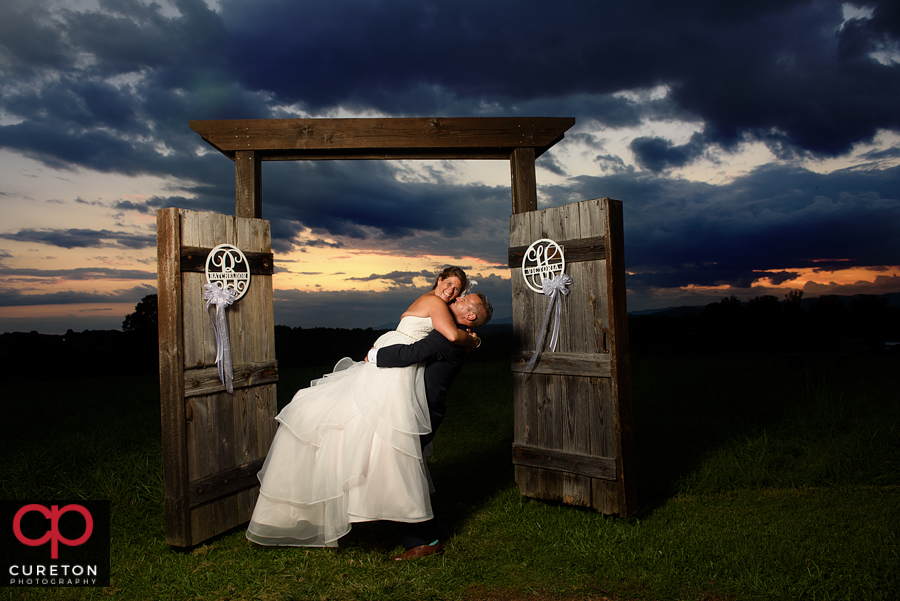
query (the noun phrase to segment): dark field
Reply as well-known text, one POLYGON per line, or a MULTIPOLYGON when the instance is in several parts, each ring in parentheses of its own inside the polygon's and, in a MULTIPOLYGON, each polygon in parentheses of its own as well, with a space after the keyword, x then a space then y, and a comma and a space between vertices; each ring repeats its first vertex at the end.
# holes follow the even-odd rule
MULTIPOLYGON (((391 531, 379 523, 356 526, 338 550, 262 549, 247 543, 240 528, 186 553, 170 549, 164 539, 157 377, 143 369, 111 374, 98 362, 95 369, 59 374, 50 363, 42 364, 45 377, 12 380, 3 396, 2 499, 109 499, 112 503, 112 586, 108 589, 5 589, 8 598, 257 599, 890 599, 900 582, 900 371, 896 355, 862 351, 851 354, 804 354, 734 358, 634 356, 632 362, 633 404, 640 514, 628 520, 521 498, 513 481, 510 454, 512 438, 511 376, 505 361, 472 361, 452 389, 448 416, 438 435, 432 471, 439 491, 435 500, 443 516, 447 554, 419 565, 392 566, 385 559, 397 547, 391 531)), ((278 391, 281 405, 324 368, 282 367, 278 391)), ((501 348, 502 332, 491 343, 501 348)))

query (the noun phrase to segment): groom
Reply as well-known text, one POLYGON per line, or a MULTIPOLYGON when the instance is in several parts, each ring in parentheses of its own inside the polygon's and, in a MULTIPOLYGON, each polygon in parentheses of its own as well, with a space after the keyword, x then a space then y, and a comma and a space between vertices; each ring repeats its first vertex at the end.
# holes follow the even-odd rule
MULTIPOLYGON (((448 389, 460 371, 468 353, 465 347, 451 343, 446 337, 436 330, 432 330, 424 339, 409 345, 395 345, 371 350, 366 360, 382 368, 403 367, 424 361, 426 363, 424 381, 431 422, 431 432, 420 437, 423 450, 430 443, 445 414, 448 389)), ((391 558, 396 561, 417 559, 442 552, 436 520, 432 519, 425 522, 400 523, 402 543, 407 550, 391 558)), ((477 292, 456 299, 449 307, 457 326, 464 329, 477 328, 487 323, 492 315, 492 306, 484 294, 477 292)))

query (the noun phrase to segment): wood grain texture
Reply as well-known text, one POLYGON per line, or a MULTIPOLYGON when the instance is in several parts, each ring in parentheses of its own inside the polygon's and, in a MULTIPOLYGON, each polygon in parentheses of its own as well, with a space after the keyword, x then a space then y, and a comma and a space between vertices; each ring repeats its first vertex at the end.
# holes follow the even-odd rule
MULTIPOLYGON (((542 352, 538 360, 529 373, 551 375, 557 375, 611 377, 611 363, 609 354, 605 353, 593 354, 581 353, 542 352)), ((512 359, 512 372, 522 374, 534 351, 520 351, 513 354, 512 359)))
POLYGON ((570 474, 574 474, 591 478, 600 478, 606 480, 616 480, 617 461, 613 458, 594 456, 580 453, 561 451, 523 446, 514 446, 514 460, 516 464, 544 469, 560 471, 570 474))
MULTIPOLYGON (((210 248, 188 247, 182 247, 181 252, 181 272, 188 272, 205 273, 206 263, 209 253, 214 249, 210 248)), ((256 275, 270 275, 274 274, 274 255, 270 252, 254 252, 242 250, 249 264, 251 276, 256 275)))
POLYGON ((576 121, 572 118, 515 118, 394 118, 218 120, 190 121, 189 126, 216 149, 234 159, 237 152, 256 151, 261 160, 287 160, 331 158, 485 158, 508 159, 513 149, 526 147, 535 149, 537 156, 562 139, 564 134, 576 121))
POLYGON ((514 449, 513 460, 520 491, 527 496, 593 508, 607 514, 629 515, 632 508, 625 483, 629 463, 622 461, 623 444, 619 429, 625 426, 619 401, 623 361, 615 359, 622 350, 622 336, 627 336, 627 313, 610 313, 613 308, 624 304, 624 269, 621 278, 611 278, 608 264, 612 245, 622 243, 621 233, 609 228, 609 199, 595 199, 568 205, 513 215, 510 220, 510 263, 513 292, 514 449), (572 279, 568 295, 560 296, 562 308, 556 351, 549 349, 550 325, 542 349, 535 349, 550 299, 527 288, 521 280, 521 257, 530 242, 543 238, 565 242, 566 272, 572 279), (523 373, 526 362, 538 350, 539 361, 530 373, 523 373), (569 261, 570 252, 577 260, 569 261))
POLYGON ((637 493, 633 441, 631 402, 630 359, 628 338, 625 275, 623 202, 604 198, 609 216, 606 222, 606 236, 610 244, 607 273, 610 327, 609 331, 612 359, 611 398, 615 399, 615 431, 616 456, 619 461, 619 470, 624 476, 619 480, 620 514, 625 516, 637 513, 637 493))
POLYGON ((181 283, 179 244, 181 233, 178 209, 161 209, 157 212, 158 317, 162 457, 164 469, 164 503, 167 543, 176 546, 186 546, 190 544, 190 509, 188 499, 188 455, 186 441, 184 394, 182 371, 184 346, 183 341, 181 283))
POLYGON ((516 148, 510 154, 512 209, 513 215, 537 210, 537 199, 535 165, 536 154, 534 148, 516 148))
POLYGON ((166 518, 167 541, 174 546, 192 546, 249 520, 258 492, 258 483, 245 475, 237 482, 235 474, 249 466, 262 465, 275 431, 277 363, 275 359, 270 226, 263 220, 172 209, 168 219, 178 224, 180 238, 164 255, 160 249, 160 273, 177 270, 181 333, 180 353, 173 353, 178 369, 171 365, 169 378, 177 381, 177 402, 170 400, 168 409, 163 406, 164 440, 180 438, 185 457, 181 463, 167 462, 165 479, 180 482, 176 505, 186 517, 179 520, 166 518), (204 253, 221 243, 233 244, 259 264, 246 295, 225 311, 234 366, 234 394, 227 393, 219 379, 215 364, 216 348, 214 331, 202 294, 205 274, 194 270, 198 252, 204 253), (191 270, 182 270, 186 262, 191 270))
POLYGON ((261 153, 254 150, 240 150, 234 153, 235 167, 235 216, 258 219, 262 218, 262 198, 261 153))
POLYGON ((224 470, 214 475, 196 479, 190 481, 190 505, 194 508, 226 496, 231 496, 241 491, 258 486, 258 480, 257 475, 265 460, 259 459, 228 470, 224 470))
MULTIPOLYGON (((602 260, 606 258, 605 249, 605 239, 602 235, 594 237, 586 237, 582 239, 553 240, 564 250, 565 263, 567 266, 578 262, 602 260)), ((508 264, 509 268, 521 267, 528 246, 518 246, 508 248, 508 264)))

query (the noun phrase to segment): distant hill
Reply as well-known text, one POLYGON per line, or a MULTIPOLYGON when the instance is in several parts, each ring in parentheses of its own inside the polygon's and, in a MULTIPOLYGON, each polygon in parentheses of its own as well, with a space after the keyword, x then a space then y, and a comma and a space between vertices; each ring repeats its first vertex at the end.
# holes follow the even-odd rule
POLYGON ((695 315, 701 314, 705 310, 705 306, 680 306, 676 307, 671 307, 663 309, 652 309, 637 311, 629 311, 628 313, 629 317, 634 316, 642 316, 651 315, 673 317, 679 317, 686 314, 695 315))
MULTIPOLYGON (((679 306, 660 309, 650 309, 628 312, 628 316, 648 316, 650 315, 672 317, 679 317, 683 315, 697 315, 703 313, 707 305, 698 305, 696 306, 679 306)), ((882 296, 888 299, 888 306, 900 308, 900 293, 889 293, 875 296, 882 296)), ((826 295, 831 298, 843 301, 845 305, 849 304, 851 300, 857 300, 864 296, 873 296, 872 295, 857 295, 826 295)), ((820 297, 803 298, 800 305, 805 309, 810 309, 820 297)), ((741 306, 745 307, 750 304, 746 301, 742 301, 741 306)))

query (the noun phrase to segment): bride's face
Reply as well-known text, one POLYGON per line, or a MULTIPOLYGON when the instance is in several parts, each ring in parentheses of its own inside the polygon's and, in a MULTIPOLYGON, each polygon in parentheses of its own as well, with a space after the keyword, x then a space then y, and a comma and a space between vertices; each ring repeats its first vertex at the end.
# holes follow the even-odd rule
POLYGON ((433 293, 447 303, 453 302, 459 295, 461 291, 461 281, 456 276, 452 276, 445 279, 443 278, 439 278, 438 283, 433 293))

